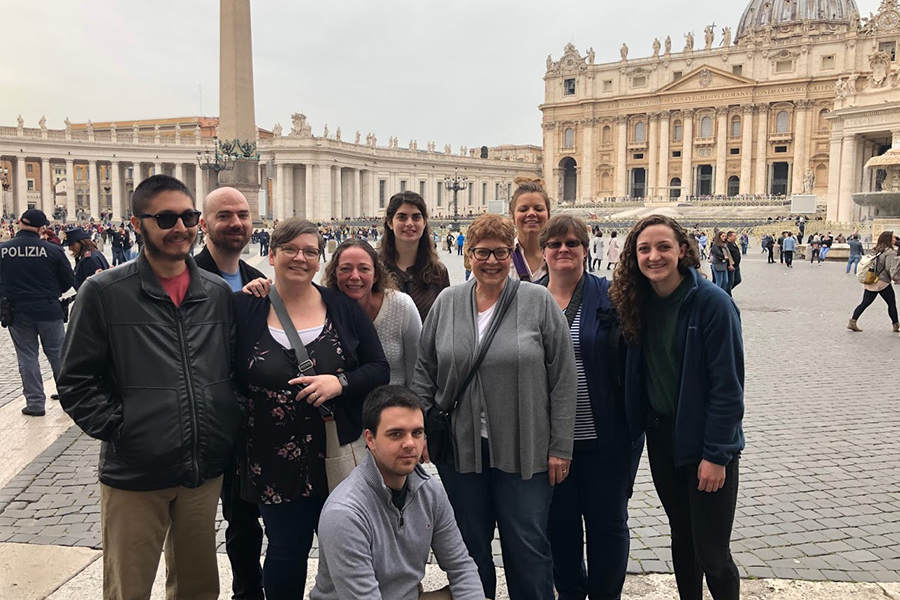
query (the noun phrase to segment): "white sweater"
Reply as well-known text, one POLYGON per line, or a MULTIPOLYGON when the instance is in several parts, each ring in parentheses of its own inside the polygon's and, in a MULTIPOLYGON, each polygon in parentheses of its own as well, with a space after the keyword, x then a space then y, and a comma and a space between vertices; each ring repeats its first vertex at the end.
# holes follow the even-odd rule
POLYGON ((414 302, 410 296, 399 291, 387 290, 382 306, 375 320, 374 324, 390 367, 390 384, 408 386, 412 379, 417 359, 417 347, 422 327, 421 319, 414 302))

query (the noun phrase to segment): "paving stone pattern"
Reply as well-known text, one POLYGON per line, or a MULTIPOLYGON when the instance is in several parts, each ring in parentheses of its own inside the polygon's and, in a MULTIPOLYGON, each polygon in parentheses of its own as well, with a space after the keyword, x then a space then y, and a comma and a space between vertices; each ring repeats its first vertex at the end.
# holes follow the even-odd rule
MULTIPOLYGON (((858 321, 864 333, 850 333, 845 327, 851 312, 862 296, 862 288, 840 263, 813 265, 800 261, 790 270, 778 264, 767 265, 758 250, 752 250, 743 263, 744 282, 734 293, 742 313, 746 358, 746 415, 743 423, 748 446, 742 457, 740 490, 732 548, 743 577, 771 577, 842 581, 899 581, 900 575, 900 402, 893 376, 897 372, 900 344, 879 298, 858 321)), ((97 443, 72 428, 0 491, 0 541, 61 544, 100 547, 98 492, 96 480, 97 443)), ((630 572, 672 572, 667 521, 653 488, 645 458, 641 465, 631 505, 632 548, 630 572)), ((460 256, 441 252, 455 284, 464 279, 460 256)), ((224 533, 219 517, 219 550, 224 552, 224 533)), ((494 540, 495 555, 500 565, 499 543, 494 540)))

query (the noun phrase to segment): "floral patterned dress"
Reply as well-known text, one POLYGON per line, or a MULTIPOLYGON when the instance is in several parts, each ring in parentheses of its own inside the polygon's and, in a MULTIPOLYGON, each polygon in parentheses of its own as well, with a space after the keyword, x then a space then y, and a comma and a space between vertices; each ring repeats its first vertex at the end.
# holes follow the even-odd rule
MULTIPOLYGON (((301 387, 288 385, 287 381, 298 375, 298 363, 293 349, 287 349, 274 339, 266 326, 255 345, 249 360, 237 366, 250 409, 246 453, 246 483, 244 497, 265 504, 289 503, 296 498, 328 494, 324 463, 325 453, 325 437, 324 422, 317 408, 295 397, 301 387)), ((330 317, 326 315, 324 326, 317 338, 305 346, 317 374, 337 374, 344 371, 345 363, 339 337, 330 317)))

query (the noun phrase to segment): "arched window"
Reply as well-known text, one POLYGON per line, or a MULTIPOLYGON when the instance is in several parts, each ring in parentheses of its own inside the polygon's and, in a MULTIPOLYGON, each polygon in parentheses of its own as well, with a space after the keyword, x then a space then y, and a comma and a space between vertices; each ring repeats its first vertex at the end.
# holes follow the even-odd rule
POLYGON ((646 142, 646 126, 644 122, 640 121, 635 124, 634 129, 634 142, 646 142))
POLYGON ((739 193, 740 184, 740 180, 738 176, 730 176, 727 182, 727 195, 730 197, 737 196, 739 193))
POLYGON ((674 121, 672 129, 672 137, 673 141, 678 142, 682 141, 683 133, 683 125, 681 121, 674 121))
POLYGON ((601 141, 603 145, 607 145, 611 143, 611 127, 607 125, 603 127, 601 141))
POLYGON ((713 122, 711 116, 706 116, 701 119, 700 128, 700 138, 711 138, 713 134, 713 122))
POLYGON ((681 196, 681 179, 677 177, 671 179, 670 181, 669 198, 677 198, 681 196))
POLYGON ((732 118, 731 125, 731 137, 741 137, 741 119, 738 115, 732 118))
POLYGON ((571 128, 567 128, 564 133, 564 148, 574 148, 574 130, 571 128))
POLYGON ((790 117, 787 111, 783 111, 778 112, 776 116, 776 133, 789 133, 790 129, 790 117))

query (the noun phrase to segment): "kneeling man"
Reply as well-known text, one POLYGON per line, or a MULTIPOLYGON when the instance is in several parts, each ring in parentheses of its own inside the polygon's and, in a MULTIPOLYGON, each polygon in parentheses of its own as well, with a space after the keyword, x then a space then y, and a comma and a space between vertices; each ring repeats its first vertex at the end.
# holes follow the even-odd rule
POLYGON ((484 594, 475 564, 469 555, 456 524, 453 511, 441 482, 429 475, 419 464, 425 445, 423 405, 415 394, 402 386, 383 386, 373 391, 365 401, 362 417, 369 452, 362 463, 330 495, 321 513, 318 530, 320 564, 316 584, 310 595, 310 600, 413 600, 418 599, 429 553, 433 551, 439 565, 447 573, 450 588, 423 596, 459 600, 484 600, 484 594))

